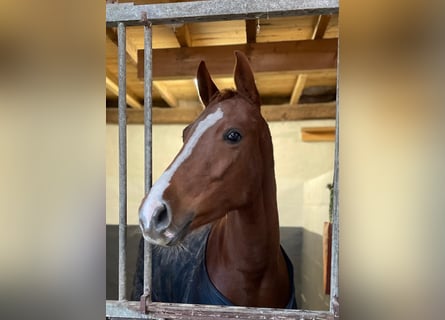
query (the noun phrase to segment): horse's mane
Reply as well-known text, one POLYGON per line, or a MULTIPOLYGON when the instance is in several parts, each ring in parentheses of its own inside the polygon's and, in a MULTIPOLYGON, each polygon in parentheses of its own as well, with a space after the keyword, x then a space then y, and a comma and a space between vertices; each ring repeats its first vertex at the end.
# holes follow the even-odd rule
POLYGON ((224 89, 220 91, 219 91, 214 95, 211 97, 210 102, 211 103, 216 103, 232 98, 238 94, 236 90, 232 89, 224 89))

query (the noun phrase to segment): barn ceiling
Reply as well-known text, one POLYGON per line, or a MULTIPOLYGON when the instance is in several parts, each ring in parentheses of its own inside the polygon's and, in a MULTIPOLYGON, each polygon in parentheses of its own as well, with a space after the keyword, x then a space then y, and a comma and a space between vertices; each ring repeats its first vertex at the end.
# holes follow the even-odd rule
MULTIPOLYGON (((190 123, 202 109, 194 83, 194 76, 200 60, 204 59, 215 82, 220 89, 234 87, 232 72, 234 64, 233 50, 243 50, 247 55, 251 63, 263 104, 262 111, 267 120, 273 121, 282 120, 327 119, 335 119, 335 109, 337 69, 338 14, 285 17, 266 17, 258 19, 184 23, 172 25, 153 25, 153 123, 190 123)), ((127 26, 126 31, 126 46, 128 123, 142 123, 144 106, 143 65, 144 31, 143 26, 127 26)), ((118 66, 117 61, 117 35, 116 28, 106 28, 106 88, 107 122, 112 123, 117 121, 118 66)), ((132 2, 136 5, 178 1, 146 0, 142 1, 119 1, 119 3, 132 2)))

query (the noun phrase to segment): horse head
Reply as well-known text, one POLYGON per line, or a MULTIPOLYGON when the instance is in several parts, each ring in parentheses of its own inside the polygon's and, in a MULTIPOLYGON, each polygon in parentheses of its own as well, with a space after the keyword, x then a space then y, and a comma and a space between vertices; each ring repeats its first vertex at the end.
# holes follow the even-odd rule
POLYGON ((143 200, 139 209, 140 225, 144 238, 152 243, 167 246, 176 244, 181 241, 188 232, 223 217, 228 213, 248 205, 255 200, 262 182, 264 162, 262 146, 270 140, 270 134, 267 125, 260 112, 260 98, 247 57, 242 52, 235 52, 236 60, 234 75, 236 90, 219 90, 213 81, 204 62, 200 63, 197 73, 197 85, 200 98, 205 107, 200 116, 183 130, 183 146, 173 161, 152 187, 143 200))

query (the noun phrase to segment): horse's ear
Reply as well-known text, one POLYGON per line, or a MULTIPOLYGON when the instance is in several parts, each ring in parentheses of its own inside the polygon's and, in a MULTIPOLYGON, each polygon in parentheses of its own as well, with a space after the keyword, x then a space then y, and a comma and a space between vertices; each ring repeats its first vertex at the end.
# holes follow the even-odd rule
POLYGON ((211 99, 214 94, 219 92, 217 87, 211 78, 204 61, 201 61, 198 68, 197 75, 197 84, 199 95, 203 104, 207 107, 211 99))
POLYGON ((236 61, 234 76, 235 83, 238 93, 239 93, 247 98, 255 105, 259 107, 261 106, 260 96, 256 86, 254 76, 248 60, 244 53, 240 51, 235 51, 236 61))

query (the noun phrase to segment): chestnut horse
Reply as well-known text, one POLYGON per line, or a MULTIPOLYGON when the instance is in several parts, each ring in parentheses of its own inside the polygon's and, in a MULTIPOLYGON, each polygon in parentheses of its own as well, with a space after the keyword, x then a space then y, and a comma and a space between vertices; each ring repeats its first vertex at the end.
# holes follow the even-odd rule
MULTIPOLYGON (((183 146, 176 157, 143 200, 139 212, 141 230, 144 238, 155 245, 153 251, 153 283, 152 292, 154 301, 284 308, 296 308, 292 266, 280 243, 272 142, 268 126, 260 112, 260 98, 248 60, 243 53, 237 51, 234 78, 237 90, 218 90, 211 78, 203 61, 198 67, 197 79, 199 94, 205 108, 201 115, 183 131, 183 146)), ((142 293, 142 250, 140 245, 138 266, 135 280, 136 290, 133 298, 138 299, 142 293)))

